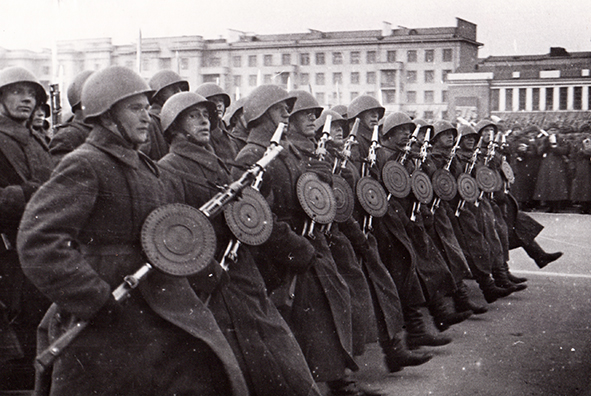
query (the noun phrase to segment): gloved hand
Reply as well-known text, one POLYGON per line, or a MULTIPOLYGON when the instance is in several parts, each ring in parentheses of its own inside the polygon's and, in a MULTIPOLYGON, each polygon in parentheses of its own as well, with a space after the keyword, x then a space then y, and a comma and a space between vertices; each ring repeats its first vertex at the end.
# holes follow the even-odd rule
POLYGON ((347 167, 343 168, 341 168, 340 176, 344 178, 352 189, 355 190, 355 178, 353 173, 351 169, 347 167))
POLYGON ((328 184, 332 187, 333 182, 332 177, 332 170, 330 166, 327 162, 321 161, 313 160, 307 164, 307 171, 315 173, 318 176, 319 180, 328 184))

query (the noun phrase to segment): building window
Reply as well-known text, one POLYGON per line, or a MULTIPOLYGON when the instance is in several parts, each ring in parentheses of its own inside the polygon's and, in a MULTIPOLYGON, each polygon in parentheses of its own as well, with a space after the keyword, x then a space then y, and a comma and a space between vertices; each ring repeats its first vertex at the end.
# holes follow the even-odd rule
POLYGON ((545 89, 546 93, 545 98, 546 96, 546 110, 553 110, 553 101, 554 97, 553 92, 554 94, 554 89, 550 87, 549 87, 545 89))
POLYGON ((453 70, 442 70, 442 83, 445 82, 447 82, 448 74, 453 72, 451 71, 453 70))
POLYGON ((396 85, 396 70, 382 70, 381 73, 381 86, 384 87, 395 87, 396 85))
POLYGON ((360 82, 360 73, 358 72, 351 72, 350 79, 350 83, 353 84, 359 84, 360 82))
POLYGON ((324 73, 316 73, 316 77, 315 81, 316 85, 324 85, 325 83, 325 77, 324 73))
POLYGON ((233 56, 233 67, 238 68, 242 67, 241 66, 241 56, 233 56))
POLYGON ((366 94, 367 95, 375 98, 376 96, 374 91, 367 91, 366 94))
POLYGON ((332 94, 333 103, 340 103, 341 101, 341 96, 342 96, 341 92, 334 91, 332 94))
POLYGON ((407 83, 416 83, 417 79, 417 73, 418 72, 409 70, 410 71, 406 71, 406 75, 407 83))
POLYGON ((233 83, 234 87, 240 87, 242 84, 241 76, 239 75, 235 75, 237 76, 233 76, 233 83))
POLYGON ((512 78, 520 78, 520 72, 518 71, 514 71, 516 72, 512 72, 512 78))
POLYGON ((394 51, 387 51, 387 62, 390 63, 395 63, 396 61, 396 51, 392 50, 394 51))
POLYGON ((383 99, 384 103, 388 104, 392 104, 396 103, 396 91, 394 90, 384 90, 383 93, 383 99))
POLYGON ((272 66, 273 64, 273 55, 269 54, 265 55, 264 56, 264 66, 272 66))
POLYGON ((538 111, 540 108, 540 88, 533 88, 532 91, 532 110, 534 111, 538 111))
POLYGON ((376 63, 376 59, 377 55, 376 51, 367 51, 366 58, 366 63, 368 64, 372 64, 376 63))
POLYGON ((358 51, 354 51, 350 53, 350 63, 353 64, 359 64, 360 62, 360 52, 358 51))
POLYGON ((491 111, 499 111, 500 101, 500 90, 498 89, 492 89, 491 92, 491 102, 490 107, 491 105, 491 111))
POLYGON ((417 51, 415 50, 408 50, 407 53, 407 62, 409 63, 413 63, 417 62, 417 51))
POLYGON ((443 62, 451 62, 453 59, 453 54, 452 49, 443 49, 443 62))
POLYGON ((187 58, 180 58, 180 66, 181 70, 188 70, 189 68, 189 59, 187 58))
POLYGON ((159 68, 162 69, 170 69, 172 64, 171 58, 160 58, 159 61, 159 68))
POLYGON ((446 90, 442 90, 441 102, 443 103, 447 103, 448 101, 448 91, 446 90))
POLYGON ((582 108, 582 87, 574 87, 573 95, 574 93, 573 102, 573 109, 576 110, 581 110, 582 108))
POLYGON ((325 102, 325 94, 321 92, 319 92, 315 94, 317 102, 318 102, 320 106, 324 106, 325 102))
POLYGON ((249 55, 248 60, 249 67, 257 67, 257 56, 255 55, 249 55))
POLYGON ((526 108, 526 89, 524 88, 519 88, 519 110, 525 110, 526 108))
POLYGON ((567 110, 568 87, 560 87, 559 90, 559 110, 567 110))
POLYGON ((426 63, 433 63, 434 61, 434 50, 425 50, 425 56, 424 58, 426 63))
POLYGON ((249 86, 254 87, 258 86, 257 85, 257 75, 249 75, 249 86))
POLYGON ((339 65, 343 63, 343 57, 342 52, 334 52, 332 53, 333 57, 332 62, 334 65, 339 65))
POLYGON ((290 73, 288 72, 282 72, 280 75, 281 85, 287 88, 289 80, 290 80, 290 73))
POLYGON ((209 66, 212 67, 220 67, 222 63, 220 57, 211 57, 209 60, 209 66))
POLYGON ((434 119, 434 112, 432 111, 425 111, 423 116, 426 120, 430 120, 434 119))
POLYGON ((263 83, 266 84, 272 84, 273 75, 271 74, 265 74, 263 77, 263 83))
POLYGON ((334 85, 339 84, 343 85, 342 84, 343 82, 342 73, 340 72, 335 72, 337 73, 333 73, 333 83, 334 85))
POLYGON ((424 73, 424 79, 425 83, 433 83, 434 81, 434 71, 432 70, 425 70, 424 73))
POLYGON ((369 84, 375 84, 376 82, 376 73, 374 72, 367 72, 366 77, 366 83, 369 84))
POLYGON ((513 89, 506 89, 505 94, 505 111, 512 111, 513 107, 513 89))
POLYGON ((325 54, 322 52, 320 52, 315 54, 316 58, 316 65, 324 65, 325 63, 325 54))
POLYGON ((350 92, 350 101, 352 101, 357 97, 359 96, 359 93, 357 92, 350 92))
POLYGON ((414 91, 407 91, 406 95, 407 97, 407 103, 416 103, 416 92, 414 91))
POLYGON ((304 53, 300 54, 300 64, 304 66, 306 66, 310 64, 310 54, 308 53, 304 53))
POLYGON ((309 74, 307 73, 300 73, 300 84, 303 85, 308 85, 310 81, 309 78, 309 74))
POLYGON ((434 101, 434 91, 428 90, 429 91, 424 91, 424 103, 433 103, 434 101))
POLYGON ((282 54, 282 65, 291 65, 291 54, 282 54))
POLYGON ((218 83, 220 76, 219 74, 205 74, 202 79, 203 81, 203 83, 214 83, 218 84, 218 83))

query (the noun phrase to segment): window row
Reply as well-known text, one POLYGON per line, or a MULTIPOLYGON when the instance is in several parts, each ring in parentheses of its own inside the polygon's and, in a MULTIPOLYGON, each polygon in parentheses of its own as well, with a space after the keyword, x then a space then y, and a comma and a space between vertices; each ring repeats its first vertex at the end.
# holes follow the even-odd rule
MULTIPOLYGON (((349 102, 355 99, 361 93, 354 91, 349 92, 348 98, 346 98, 346 92, 335 91, 327 96, 325 92, 316 92, 315 96, 319 104, 323 106, 329 104, 342 103, 348 99, 349 102), (330 103, 326 101, 327 99, 331 102, 330 103)), ((383 90, 381 99, 384 104, 397 104, 396 92, 395 90, 383 90)), ((401 104, 417 104, 417 91, 406 91, 406 100, 401 104)), ((422 103, 426 104, 431 103, 435 103, 435 91, 424 91, 424 94, 422 103)), ((448 91, 441 91, 441 103, 447 103, 448 99, 448 91)), ((365 92, 362 94, 374 97, 376 96, 374 91, 365 92)), ((426 118, 431 119, 434 117, 427 117, 426 118)))
MULTIPOLYGON (((364 57, 362 58, 362 51, 353 51, 349 52, 347 57, 345 52, 338 51, 329 53, 322 52, 310 53, 299 53, 299 65, 304 66, 310 65, 313 59, 315 65, 326 65, 329 61, 334 65, 339 65, 343 64, 348 60, 348 64, 361 64, 362 60, 367 64, 374 64, 380 62, 378 50, 371 50, 367 51, 363 51, 364 57)), ((404 60, 402 55, 404 51, 391 50, 387 50, 385 54, 385 63, 393 63, 404 60)), ((423 50, 424 55, 423 59, 425 63, 432 63, 436 61, 436 50, 432 49, 423 50)), ((406 63, 414 63, 418 62, 418 58, 419 50, 406 50, 406 63)), ((441 49, 441 62, 453 62, 453 49, 441 49)), ((280 64, 287 66, 298 60, 292 58, 292 53, 281 53, 280 64)), ((248 67, 259 67, 259 55, 247 55, 246 60, 248 67)), ((217 57, 204 58, 203 66, 221 66, 221 59, 217 57)), ((276 66, 273 54, 264 54, 262 66, 276 66)), ((232 56, 232 66, 235 68, 243 67, 243 56, 239 55, 232 56)))
POLYGON ((503 97, 501 97, 501 89, 491 89, 491 111, 516 111, 565 110, 587 110, 591 109, 591 87, 574 86, 570 91, 568 87, 559 87, 531 88, 531 93, 525 88, 510 88, 504 89, 503 97), (586 103, 584 103, 584 94, 586 94, 586 103))

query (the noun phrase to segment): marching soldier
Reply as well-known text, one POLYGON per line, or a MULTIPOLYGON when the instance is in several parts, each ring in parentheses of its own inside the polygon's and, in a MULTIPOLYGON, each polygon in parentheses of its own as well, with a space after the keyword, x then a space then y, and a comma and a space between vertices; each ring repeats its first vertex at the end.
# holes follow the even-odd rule
POLYGON ((136 148, 148 138, 150 88, 138 74, 124 67, 113 66, 94 73, 85 83, 81 99, 86 123, 92 124, 93 128, 86 142, 61 160, 50 179, 31 200, 23 217, 18 238, 18 249, 24 272, 42 292, 54 302, 40 327, 47 330, 42 345, 53 342, 79 318, 91 322, 42 375, 44 381, 37 381, 37 394, 64 395, 161 395, 165 394, 248 395, 246 385, 233 352, 212 315, 192 289, 187 279, 153 271, 122 305, 114 298, 112 291, 126 275, 133 273, 144 264, 140 240, 140 231, 146 216, 159 206, 171 202, 172 198, 155 164, 136 148))
POLYGON ((0 347, 0 390, 32 389, 34 380, 33 361, 35 354, 36 328, 50 302, 24 277, 16 250, 16 234, 26 205, 30 198, 49 177, 52 167, 51 159, 43 136, 27 128, 28 122, 34 110, 45 103, 47 99, 46 92, 33 74, 22 67, 11 67, 0 70, 0 238, 0 331, 8 336, 1 338, 0 347))
POLYGON ((49 145, 50 151, 55 163, 59 162, 66 154, 72 151, 83 143, 90 133, 92 126, 84 123, 81 105, 81 95, 83 84, 93 72, 87 70, 78 74, 70 84, 67 91, 67 97, 74 117, 66 123, 55 127, 56 131, 49 145))

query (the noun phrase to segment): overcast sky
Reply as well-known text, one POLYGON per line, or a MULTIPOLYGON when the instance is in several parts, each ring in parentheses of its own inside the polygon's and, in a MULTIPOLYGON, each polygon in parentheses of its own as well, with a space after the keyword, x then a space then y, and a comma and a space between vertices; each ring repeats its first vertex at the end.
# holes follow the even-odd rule
POLYGON ((264 34, 275 33, 306 32, 310 28, 324 31, 381 29, 382 21, 390 22, 394 28, 399 25, 409 28, 455 26, 457 16, 478 25, 478 41, 484 44, 479 55, 546 54, 551 46, 565 47, 569 51, 591 51, 591 0, 450 0, 446 1, 428 0, 342 0, 338 1, 318 0, 43 0, 0 0, 0 47, 12 49, 28 49, 51 48, 53 40, 85 38, 112 37, 115 44, 134 43, 140 28, 144 37, 200 35, 206 38, 228 37, 228 29, 264 34))

